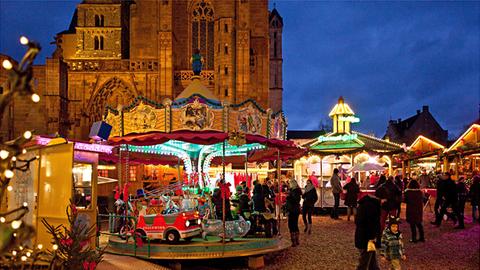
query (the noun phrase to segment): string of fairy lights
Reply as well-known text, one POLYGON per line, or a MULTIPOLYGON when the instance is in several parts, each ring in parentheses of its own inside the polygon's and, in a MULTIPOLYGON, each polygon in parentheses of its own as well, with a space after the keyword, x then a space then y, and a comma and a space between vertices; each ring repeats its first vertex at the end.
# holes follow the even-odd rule
MULTIPOLYGON (((48 253, 44 250, 43 244, 39 244, 33 247, 29 247, 34 234, 34 228, 23 220, 24 216, 29 212, 29 204, 25 201, 19 206, 15 207, 10 204, 13 209, 10 210, 2 204, 6 201, 5 195, 14 191, 14 185, 10 184, 16 174, 15 171, 28 171, 30 163, 38 159, 38 155, 32 158, 23 158, 28 151, 24 148, 25 144, 33 138, 33 132, 28 130, 20 136, 10 141, 0 142, 0 239, 0 269, 6 267, 12 269, 25 269, 33 267, 35 263, 41 261, 45 262, 49 261, 43 257, 48 253)), ((16 96, 28 97, 32 103, 39 103, 41 98, 39 94, 35 93, 31 86, 31 80, 33 76, 32 66, 35 58, 41 49, 40 45, 34 41, 30 41, 27 37, 22 36, 19 43, 27 47, 27 51, 19 64, 14 63, 8 59, 3 60, 1 65, 8 73, 8 78, 3 87, 4 91, 0 96, 0 127, 3 119, 3 115, 13 101, 16 96)), ((56 250, 59 246, 53 245, 51 249, 56 250)))

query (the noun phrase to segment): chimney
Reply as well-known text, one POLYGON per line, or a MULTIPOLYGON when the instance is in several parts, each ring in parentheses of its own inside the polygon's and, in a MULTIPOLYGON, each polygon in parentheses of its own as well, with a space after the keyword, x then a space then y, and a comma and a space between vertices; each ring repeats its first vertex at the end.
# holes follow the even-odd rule
POLYGON ((428 112, 429 110, 429 106, 425 105, 422 107, 423 112, 428 112))
POLYGON ((417 112, 417 115, 421 113, 421 111, 419 110, 415 111, 417 112))

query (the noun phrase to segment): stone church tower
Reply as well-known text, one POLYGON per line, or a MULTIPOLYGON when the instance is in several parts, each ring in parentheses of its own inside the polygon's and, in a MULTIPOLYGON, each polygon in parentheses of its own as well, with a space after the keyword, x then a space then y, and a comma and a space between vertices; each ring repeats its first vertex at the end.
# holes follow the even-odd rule
POLYGON ((58 132, 71 138, 86 139, 92 122, 101 120, 106 106, 115 107, 131 103, 136 96, 141 95, 158 102, 166 98, 174 99, 189 83, 193 74, 189 58, 197 48, 204 59, 202 81, 220 100, 230 103, 239 103, 250 98, 266 109, 270 107, 276 112, 282 109, 282 33, 283 21, 276 8, 269 12, 267 0, 139 0, 131 1, 109 0, 84 0, 78 5, 68 29, 56 35, 57 49, 35 75, 38 81, 37 91, 42 94, 45 110, 39 119, 46 119, 36 127, 37 133, 53 133, 58 132))

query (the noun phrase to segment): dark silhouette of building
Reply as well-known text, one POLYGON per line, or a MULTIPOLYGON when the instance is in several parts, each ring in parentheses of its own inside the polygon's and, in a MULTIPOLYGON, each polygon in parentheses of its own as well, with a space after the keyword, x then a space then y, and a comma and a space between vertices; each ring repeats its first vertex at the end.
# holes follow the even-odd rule
POLYGON ((430 112, 428 106, 423 106, 422 110, 417 110, 417 114, 404 120, 400 119, 396 120, 390 120, 384 139, 389 139, 389 140, 400 144, 404 143, 409 146, 420 134, 439 143, 445 145, 448 143, 448 131, 443 129, 430 112))

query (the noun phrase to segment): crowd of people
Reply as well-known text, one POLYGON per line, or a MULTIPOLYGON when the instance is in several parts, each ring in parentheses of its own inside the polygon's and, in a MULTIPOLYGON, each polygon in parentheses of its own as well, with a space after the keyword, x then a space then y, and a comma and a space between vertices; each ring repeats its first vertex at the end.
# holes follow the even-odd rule
MULTIPOLYGON (((338 209, 342 196, 347 207, 347 220, 354 219, 356 227, 355 234, 355 247, 359 249, 360 255, 358 269, 379 269, 377 261, 377 250, 381 256, 382 260, 386 260, 392 269, 401 269, 401 260, 406 260, 403 242, 403 237, 399 229, 400 217, 403 202, 406 206, 405 219, 411 230, 410 243, 426 242, 423 221, 424 208, 430 200, 430 194, 427 189, 432 190, 436 189, 436 196, 434 208, 435 218, 431 223, 439 227, 443 220, 452 220, 456 225, 455 229, 465 229, 464 214, 465 204, 468 198, 472 205, 472 219, 474 223, 479 221, 480 174, 474 177, 469 189, 461 176, 457 181, 453 181, 450 173, 439 173, 433 176, 424 172, 418 176, 412 174, 411 177, 404 178, 400 176, 374 175, 378 178, 370 182, 371 188, 375 189, 374 194, 363 196, 359 199, 361 191, 361 184, 354 178, 349 178, 348 182, 342 186, 338 170, 334 169, 330 182, 334 203, 330 214, 332 219, 339 219, 338 209)), ((318 197, 315 187, 310 179, 307 179, 303 192, 295 180, 290 180, 287 192, 286 208, 288 215, 288 226, 290 233, 293 247, 299 246, 299 215, 302 214, 305 226, 304 233, 312 234, 311 216, 318 197)))
MULTIPOLYGON (((375 193, 360 197, 361 185, 355 178, 349 178, 346 184, 342 186, 341 178, 338 169, 334 169, 330 182, 334 202, 331 212, 331 219, 339 219, 339 207, 341 197, 347 209, 347 221, 354 220, 355 224, 355 247, 359 250, 360 254, 358 269, 378 269, 377 256, 377 250, 390 265, 392 269, 400 269, 400 261, 406 259, 403 243, 403 238, 398 226, 403 202, 406 207, 405 217, 411 231, 410 243, 426 242, 423 221, 423 213, 425 206, 430 200, 430 196, 426 189, 436 189, 434 209, 435 219, 430 223, 439 227, 444 220, 452 220, 456 225, 455 229, 465 229, 464 210, 468 198, 471 202, 473 223, 480 222, 479 208, 480 198, 480 175, 475 176, 468 189, 462 176, 457 181, 453 181, 450 173, 439 173, 434 177, 423 172, 420 176, 413 175, 408 178, 372 174, 374 180, 369 182, 375 193)), ((287 217, 292 247, 300 245, 300 233, 299 222, 301 214, 305 226, 303 233, 312 234, 312 217, 315 205, 319 198, 317 194, 318 180, 309 176, 304 187, 300 187, 297 181, 292 179, 287 182, 282 182, 280 188, 277 181, 272 181, 267 178, 263 181, 254 181, 251 192, 245 181, 237 186, 234 194, 230 194, 229 187, 226 183, 220 183, 211 196, 214 218, 219 219, 231 220, 240 215, 246 220, 251 219, 253 213, 270 213, 276 217, 281 211, 287 217)), ((126 208, 120 197, 115 204, 117 213, 123 213, 126 208)))

